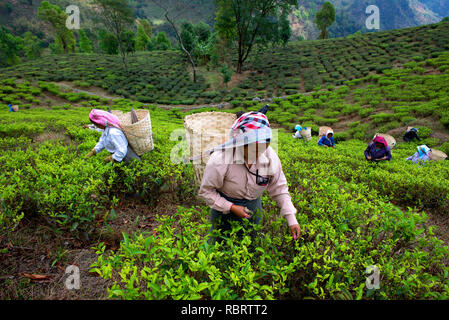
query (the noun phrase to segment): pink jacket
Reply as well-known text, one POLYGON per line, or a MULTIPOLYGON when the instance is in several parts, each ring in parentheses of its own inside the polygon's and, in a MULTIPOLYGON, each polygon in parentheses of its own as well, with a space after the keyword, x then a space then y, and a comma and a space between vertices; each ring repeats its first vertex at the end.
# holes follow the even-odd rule
POLYGON ((198 195, 213 209, 223 212, 223 214, 229 214, 232 203, 228 201, 219 194, 218 191, 232 198, 240 199, 255 200, 266 190, 270 196, 274 199, 281 210, 281 215, 285 217, 289 226, 298 224, 295 215, 297 211, 293 204, 288 190, 287 181, 283 172, 280 159, 270 146, 257 160, 257 162, 249 168, 252 173, 259 169, 259 175, 266 177, 272 177, 267 187, 257 185, 255 176, 248 172, 244 164, 226 164, 225 160, 225 156, 223 152, 217 151, 212 154, 205 169, 200 190, 198 195))

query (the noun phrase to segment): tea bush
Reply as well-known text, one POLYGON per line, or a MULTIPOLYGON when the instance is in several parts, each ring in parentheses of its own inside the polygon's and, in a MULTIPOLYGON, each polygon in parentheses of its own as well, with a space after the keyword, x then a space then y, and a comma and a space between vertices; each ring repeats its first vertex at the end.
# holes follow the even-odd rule
POLYGON ((354 141, 342 143, 335 151, 293 141, 288 134, 281 133, 279 154, 289 183, 293 202, 299 210, 297 216, 302 229, 302 236, 297 242, 292 239, 272 200, 264 194, 263 224, 255 229, 255 234, 244 233, 240 238, 235 234, 241 227, 235 227, 232 233, 224 235, 224 242, 208 243, 208 207, 180 208, 173 217, 158 217, 159 226, 152 234, 140 233, 130 236, 125 234, 120 247, 116 252, 106 253, 104 244, 97 247, 98 261, 93 264, 91 271, 115 282, 108 291, 110 298, 131 299, 329 299, 446 299, 449 293, 448 268, 444 261, 449 256, 448 248, 434 236, 434 227, 422 227, 428 216, 413 207, 435 192, 440 188, 445 189, 443 198, 436 195, 432 198, 448 204, 447 187, 440 182, 447 178, 449 166, 444 162, 422 168, 405 162, 404 155, 413 150, 410 146, 402 147, 392 162, 376 166, 363 160, 364 144, 354 141), (367 290, 365 283, 366 278, 365 269, 373 264, 380 268, 381 286, 379 290, 367 290), (394 200, 405 201, 408 208, 401 209, 392 204, 391 192, 401 194, 394 200), (431 180, 437 175, 441 180, 431 180))

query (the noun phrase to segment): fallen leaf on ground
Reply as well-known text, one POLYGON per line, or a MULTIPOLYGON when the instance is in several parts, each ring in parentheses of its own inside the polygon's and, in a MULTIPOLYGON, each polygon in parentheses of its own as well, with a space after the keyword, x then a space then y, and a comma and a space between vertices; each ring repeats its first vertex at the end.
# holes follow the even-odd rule
POLYGON ((23 276, 29 278, 33 280, 48 280, 49 278, 49 276, 36 274, 32 274, 22 273, 23 276))

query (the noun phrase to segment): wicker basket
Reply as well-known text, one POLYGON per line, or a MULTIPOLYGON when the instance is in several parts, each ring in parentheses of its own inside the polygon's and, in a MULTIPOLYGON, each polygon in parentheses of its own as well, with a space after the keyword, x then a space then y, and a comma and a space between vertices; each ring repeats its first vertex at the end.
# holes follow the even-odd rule
POLYGON ((118 117, 119 117, 123 116, 123 112, 120 110, 112 110, 112 112, 111 110, 112 114, 118 117))
POLYGON ((321 138, 321 137, 326 135, 326 134, 329 130, 333 132, 333 129, 331 127, 323 126, 319 128, 319 133, 318 142, 321 138))
POLYGON ((445 160, 447 157, 447 155, 443 152, 439 150, 433 149, 429 156, 431 160, 436 161, 445 160))
POLYGON ((19 110, 19 109, 18 105, 13 105, 12 108, 14 111, 14 112, 18 112, 19 110))
POLYGON ((154 145, 153 140, 150 114, 148 110, 135 110, 139 121, 132 125, 131 113, 121 114, 116 114, 118 117, 124 133, 127 139, 129 144, 137 155, 141 156, 141 155, 154 149, 154 145))
POLYGON ((312 134, 311 131, 311 127, 307 127, 309 128, 303 128, 303 131, 302 129, 301 134, 305 140, 306 141, 311 141, 312 134))
POLYGON ((386 134, 382 134, 376 133, 373 139, 377 136, 383 137, 386 141, 388 145, 391 149, 395 147, 397 143, 395 138, 390 135, 386 134))
MULTIPOLYGON (((193 157, 201 155, 207 150, 213 148, 222 144, 229 140, 229 131, 236 119, 236 115, 231 113, 219 112, 206 112, 189 115, 185 117, 184 124, 186 130, 186 134, 190 147, 190 156, 193 157)), ((203 157, 199 163, 194 163, 195 181, 198 188, 201 184, 205 167, 210 157, 203 157)))

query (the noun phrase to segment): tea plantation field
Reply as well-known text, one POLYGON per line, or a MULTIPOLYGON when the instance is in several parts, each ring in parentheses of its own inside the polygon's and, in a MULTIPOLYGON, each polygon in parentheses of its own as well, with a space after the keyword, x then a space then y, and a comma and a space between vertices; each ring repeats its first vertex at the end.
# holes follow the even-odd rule
MULTIPOLYGON (((385 32, 371 33, 359 36, 326 40, 294 42, 283 48, 259 48, 245 66, 246 78, 234 87, 212 90, 212 86, 200 72, 197 84, 192 83, 187 67, 188 63, 182 54, 177 51, 149 52, 137 53, 129 57, 130 72, 126 74, 120 56, 78 54, 57 56, 51 55, 0 71, 0 79, 15 77, 31 80, 54 81, 76 81, 79 86, 84 87, 94 86, 106 89, 110 93, 147 103, 186 105, 227 101, 239 101, 243 98, 266 97, 270 98, 316 90, 330 86, 342 85, 345 81, 362 78, 371 74, 380 74, 384 70, 413 61, 421 61, 435 57, 441 52, 449 49, 449 21, 436 24, 385 32)), ((234 56, 228 54, 226 59, 229 65, 235 66, 234 56)))
POLYGON ((1 71, 0 90, 0 299, 388 299, 449 299, 449 223, 449 161, 433 162, 418 166, 404 159, 416 152, 417 143, 403 143, 400 139, 406 126, 419 126, 422 143, 449 153, 449 22, 421 27, 366 35, 361 37, 291 44, 288 48, 261 52, 247 66, 249 74, 238 86, 219 92, 211 91, 204 77, 195 85, 190 80, 185 61, 175 52, 138 54, 130 58, 131 74, 124 74, 117 57, 84 55, 50 56, 1 71), (287 95, 273 100, 268 116, 274 127, 280 129, 278 150, 302 232, 300 239, 293 240, 276 204, 264 193, 263 224, 257 228, 258 236, 238 239, 234 231, 223 243, 212 245, 207 242, 209 226, 209 207, 195 198, 194 170, 190 164, 174 164, 169 156, 173 148, 186 148, 186 142, 171 135, 175 129, 183 129, 183 119, 189 113, 216 110, 210 107, 183 112, 179 105, 229 101, 232 107, 221 111, 230 112, 256 110, 265 103, 252 98, 287 95), (132 108, 150 110, 156 149, 142 156, 143 161, 126 166, 118 163, 104 163, 102 155, 88 159, 84 157, 98 141, 101 133, 82 128, 89 123, 88 114, 92 108, 128 111, 132 108), (375 164, 366 161, 363 152, 375 132, 389 133, 398 138, 398 146, 392 150, 392 161, 375 164), (80 266, 83 286, 74 293, 64 288, 64 269, 72 263, 80 266), (317 147, 316 133, 323 124, 336 129, 336 149, 317 147), (315 135, 309 143, 292 139, 290 129, 297 123, 311 127, 315 135), (366 268, 377 265, 380 273, 380 289, 366 288, 366 268), (118 98, 73 91, 59 86, 62 81, 86 90, 102 88, 118 98), (7 112, 9 103, 19 105, 19 113, 7 112), (173 110, 160 109, 157 104, 173 104, 173 110), (87 254, 90 258, 80 263, 79 253, 87 254), (33 280, 31 275, 40 275, 45 281, 33 280))
MULTIPOLYGON (((95 247, 96 259, 89 270, 107 282, 106 297, 130 299, 260 299, 310 298, 323 299, 443 299, 449 296, 448 265, 449 250, 429 217, 449 214, 449 166, 447 161, 419 167, 404 160, 415 151, 416 144, 401 144, 393 153, 393 161, 376 165, 365 162, 363 154, 366 142, 358 140, 343 141, 333 150, 319 148, 314 141, 307 144, 293 140, 288 132, 280 132, 279 154, 289 183, 293 201, 298 210, 297 217, 303 231, 301 239, 294 241, 273 202, 265 195, 264 223, 260 228, 265 236, 252 239, 247 235, 241 242, 232 235, 226 243, 212 246, 206 242, 209 227, 207 206, 194 199, 193 172, 191 165, 174 165, 170 159, 170 150, 180 142, 170 140, 171 131, 183 127, 184 112, 172 112, 124 99, 111 102, 112 109, 129 110, 130 106, 150 109, 155 137, 156 150, 143 156, 143 162, 126 167, 120 164, 104 164, 101 156, 87 160, 83 157, 97 141, 99 133, 81 128, 86 123, 91 106, 65 104, 59 107, 35 107, 12 114, 1 108, 0 144, 2 151, 0 158, 1 203, 0 218, 3 276, 16 272, 8 267, 8 261, 15 258, 14 247, 25 243, 11 243, 24 225, 35 224, 45 225, 60 238, 67 233, 76 239, 88 234, 83 246, 95 247), (154 217, 156 225, 132 228, 121 236, 122 241, 114 248, 107 238, 107 231, 121 218, 118 207, 128 195, 139 195, 137 202, 145 208, 142 218, 154 217), (380 267, 381 290, 368 290, 365 286, 365 270, 370 264, 380 267), (164 193, 169 195, 172 211, 156 211, 155 206, 164 193)), ((71 262, 68 255, 60 254, 46 270, 46 274, 57 276, 63 272, 57 267, 71 262)), ((22 294, 24 298, 37 298, 37 288, 46 284, 22 283, 22 294)), ((30 91, 31 85, 10 80, 8 84, 16 95, 30 91)), ((17 297, 17 280, 2 280, 9 297, 17 297)), ((27 265, 29 273, 37 266, 27 265)), ((33 99, 40 99, 37 91, 33 99)))

